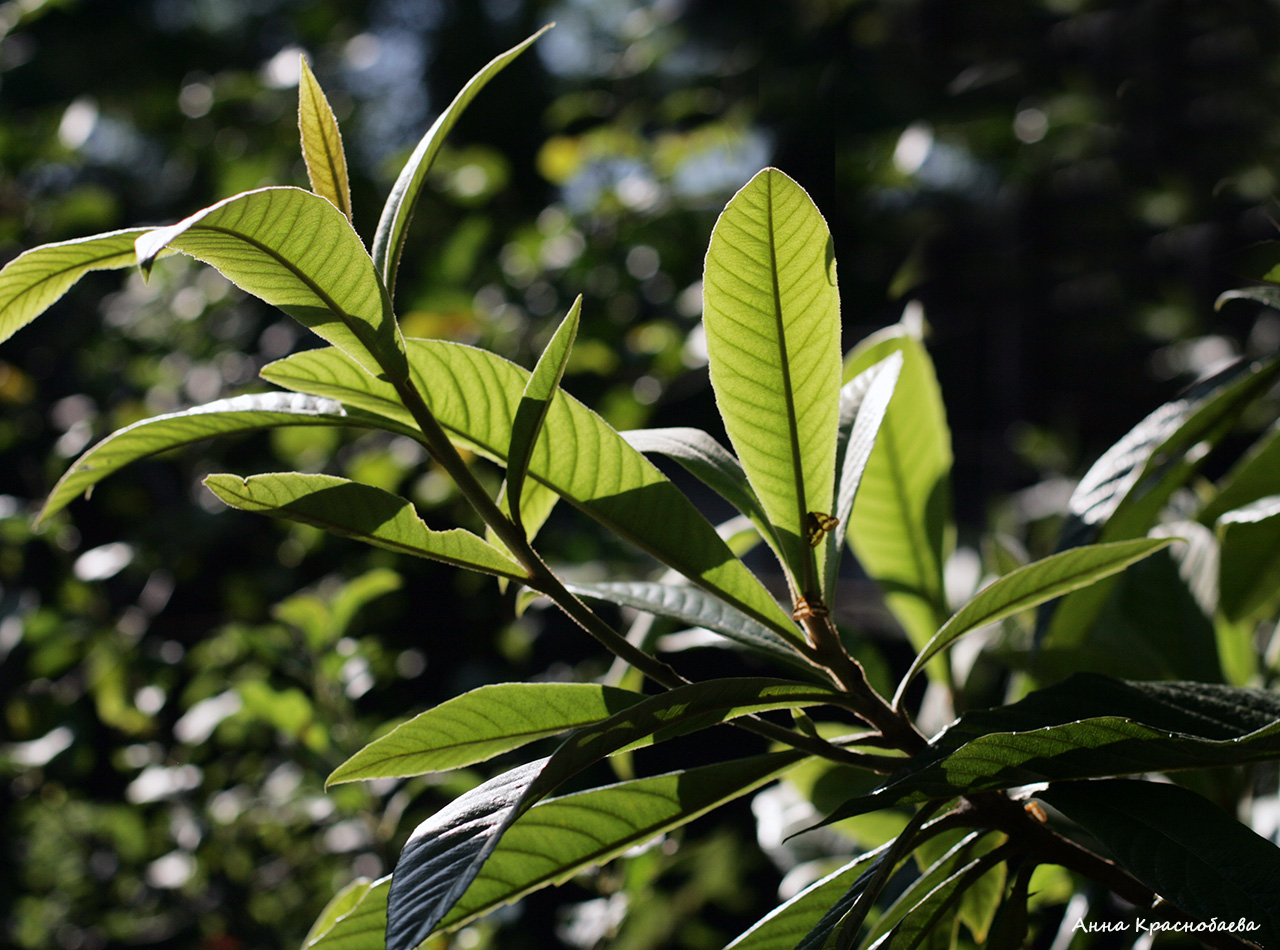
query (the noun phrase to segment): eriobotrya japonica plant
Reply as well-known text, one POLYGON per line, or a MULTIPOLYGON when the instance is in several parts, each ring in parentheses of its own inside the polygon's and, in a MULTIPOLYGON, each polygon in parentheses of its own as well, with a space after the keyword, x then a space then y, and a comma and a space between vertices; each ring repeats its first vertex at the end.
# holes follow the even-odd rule
POLYGON ((499 773, 441 810, 411 833, 391 876, 354 881, 334 898, 308 936, 307 947, 411 949, 543 886, 556 884, 780 779, 844 789, 823 825, 879 810, 899 816, 898 831, 877 847, 854 848, 728 944, 739 950, 985 945, 1006 950, 1035 941, 1041 891, 1112 895, 1131 906, 1130 939, 1175 930, 1211 947, 1280 947, 1280 850, 1178 778, 1280 758, 1280 706, 1254 644, 1275 627, 1280 536, 1280 438, 1272 431, 1215 485, 1197 475, 1202 459, 1274 382, 1276 359, 1237 362, 1150 415, 1092 468, 1073 494, 1057 554, 1027 564, 1009 547, 992 561, 989 582, 954 609, 942 580, 954 535, 949 512, 950 439, 932 365, 917 329, 904 322, 842 351, 836 259, 826 222, 804 190, 781 170, 764 168, 729 201, 713 230, 705 262, 703 313, 712 388, 733 451, 697 428, 618 431, 559 387, 581 318, 579 298, 530 371, 470 345, 403 337, 394 306, 396 275, 414 205, 443 140, 471 99, 537 36, 488 63, 430 128, 396 181, 368 247, 353 228, 341 137, 322 90, 303 64, 299 119, 311 189, 272 186, 234 195, 168 227, 131 229, 35 248, 0 272, 0 336, 8 338, 91 270, 151 266, 168 254, 188 254, 299 321, 329 344, 270 363, 260 375, 278 387, 136 422, 87 450, 55 486, 40 517, 46 519, 128 462, 216 435, 287 426, 365 427, 415 439, 448 474, 487 530, 431 529, 407 498, 341 476, 292 472, 209 476, 204 484, 226 504, 493 576, 553 603, 631 671, 632 689, 589 683, 507 683, 484 686, 423 712, 362 749, 328 777, 334 783, 416 776, 475 765, 544 738, 563 736, 553 753, 499 773), (1211 632, 1203 677, 1146 681, 1113 675, 1125 646, 1119 594, 1150 564, 1153 583, 1186 585, 1190 573, 1210 571, 1212 596, 1198 600, 1211 632), (539 553, 538 530, 562 500, 667 566, 664 578, 571 583, 539 553), (850 552, 881 588, 915 655, 893 691, 876 691, 858 658, 858 633, 835 624, 841 560, 850 552), (776 667, 776 675, 691 680, 649 640, 616 630, 604 602, 706 631, 776 667), (758 754, 722 762, 713 743, 695 767, 561 793, 568 782, 611 756, 725 723, 758 737, 758 754), (963 677, 950 649, 969 634, 981 634, 1011 669, 1003 705, 965 712, 934 735, 920 726, 918 678, 953 712, 963 677), (724 498, 741 516, 717 528, 647 457, 664 455, 724 498), (781 604, 741 557, 763 543, 787 580, 781 604), (471 470, 472 454, 505 467, 504 490, 495 498, 471 470), (1195 544, 1213 548, 1212 560, 1186 555, 1195 544))

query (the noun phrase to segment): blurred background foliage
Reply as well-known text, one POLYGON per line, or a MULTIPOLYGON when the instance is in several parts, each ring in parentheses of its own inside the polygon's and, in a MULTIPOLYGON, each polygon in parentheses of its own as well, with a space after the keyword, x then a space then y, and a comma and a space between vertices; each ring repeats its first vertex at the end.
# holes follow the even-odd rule
MULTIPOLYGON (((344 125, 358 231, 371 234, 383 197, 419 134, 477 68, 551 19, 560 25, 481 94, 453 134, 417 213, 396 294, 406 333, 479 343, 528 366, 575 295, 585 294, 584 320, 565 386, 618 426, 715 424, 699 327, 701 261, 716 213, 762 164, 778 164, 808 188, 835 232, 848 346, 911 307, 926 318, 956 441, 956 497, 962 542, 991 524, 1043 555, 1074 476, 1140 417, 1215 362, 1280 344, 1280 317, 1245 302, 1214 312, 1216 295, 1264 272, 1248 249, 1273 238, 1280 137, 1280 8, 1265 0, 743 0, 11 0, 0 5, 0 259, 38 244, 143 223, 167 223, 243 188, 305 183, 295 119, 298 55, 305 52, 344 125)), ((209 471, 332 470, 412 496, 435 526, 469 519, 442 475, 409 441, 307 429, 208 444, 132 468, 38 532, 30 522, 57 476, 93 439, 146 416, 253 388, 259 366, 309 343, 300 329, 197 264, 171 258, 144 284, 137 275, 94 274, 0 351, 0 852, 2 943, 19 947, 295 947, 330 894, 357 874, 385 874, 409 828, 480 775, 323 789, 323 776, 386 725, 484 681, 598 678, 606 662, 553 616, 516 613, 489 581, 223 509, 198 484, 209 471)), ((496 915, 452 938, 457 947, 718 947, 850 843, 876 844, 897 829, 870 825, 782 842, 810 817, 801 778, 600 872, 496 915)), ((552 558, 604 576, 635 556, 560 512, 544 536, 552 558)), ((872 596, 844 620, 877 628, 888 623, 872 596)), ((686 668, 740 662, 693 650, 686 668)))

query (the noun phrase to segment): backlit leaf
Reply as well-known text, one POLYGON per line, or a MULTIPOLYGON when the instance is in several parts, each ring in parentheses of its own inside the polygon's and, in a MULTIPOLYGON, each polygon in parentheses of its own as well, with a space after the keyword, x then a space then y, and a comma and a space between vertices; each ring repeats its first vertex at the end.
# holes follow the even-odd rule
POLYGON ((1219 606, 1226 618, 1233 622, 1254 618, 1266 613, 1280 598, 1280 495, 1266 497, 1224 514, 1218 519, 1218 533, 1221 543, 1221 555, 1218 578, 1219 606))
POLYGON ((288 313, 323 338, 341 349, 372 375, 388 374, 392 382, 402 381, 407 375, 403 341, 386 293, 369 256, 347 218, 328 200, 305 190, 290 187, 270 187, 235 195, 168 227, 147 232, 136 240, 137 260, 145 271, 167 247, 211 264, 236 285, 288 313))
POLYGON ((344 148, 338 123, 321 87, 304 57, 300 57, 299 98, 299 127, 303 155, 312 191, 329 200, 350 220, 351 216, 351 202, 344 148))
POLYGON ((131 267, 137 262, 133 242, 149 229, 138 228, 117 231, 36 247, 21 254, 6 264, 0 272, 0 343, 41 314, 87 273, 91 271, 131 267))
POLYGON ((399 261, 414 208, 427 174, 446 137, 472 100, 486 84, 548 29, 548 25, 511 49, 496 57, 470 79, 445 110, 439 115, 420 141, 400 173, 385 203, 375 235, 372 252, 378 273, 389 290, 394 290, 399 261))
POLYGON ((510 448, 507 461, 507 504, 517 523, 521 523, 520 502, 529 460, 542 428, 552 398, 559 388, 578 328, 582 299, 580 294, 544 350, 526 384, 513 422, 510 448))
POLYGON ((246 478, 222 474, 208 475, 204 484, 229 506, 315 526, 335 534, 356 539, 383 548, 517 580, 528 577, 520 566, 477 536, 461 528, 437 532, 427 527, 408 500, 381 489, 334 476, 293 473, 262 474, 246 478))
POLYGON ((358 877, 343 888, 330 900, 312 926, 303 942, 304 948, 313 945, 320 937, 333 928, 338 919, 351 912, 367 894, 373 882, 368 877, 358 877))
MULTIPOLYGON (((549 437, 538 441, 530 459, 529 473, 602 524, 760 622, 787 636, 798 635, 793 622, 756 578, 722 541, 708 521, 670 481, 596 414, 562 391, 553 396, 544 425, 549 437)), ((442 426, 462 445, 501 462, 509 449, 512 426, 529 372, 489 352, 445 341, 412 339, 407 343, 414 381, 442 426)), ((334 351, 312 350, 293 355, 263 368, 263 377, 284 387, 337 399, 408 425, 413 424, 391 387, 360 372, 334 351)))
POLYGON ((583 769, 609 755, 707 727, 725 720, 774 708, 786 708, 825 702, 835 695, 830 689, 776 680, 750 679, 725 679, 681 687, 647 699, 595 725, 580 730, 568 738, 552 756, 511 769, 458 798, 416 829, 401 854, 394 874, 389 902, 387 950, 410 950, 430 934, 468 888, 511 825, 536 802, 583 769))
POLYGON ((462 767, 483 761, 536 740, 598 722, 640 701, 644 696, 627 690, 584 683, 510 683, 487 685, 455 697, 411 719, 357 752, 330 775, 327 785, 385 777, 403 777, 462 767))
POLYGON ((387 915, 387 900, 392 878, 388 875, 372 883, 350 910, 336 919, 329 928, 304 944, 304 950, 386 950, 385 934, 387 915))
POLYGON ((762 170, 731 199, 714 228, 704 270, 704 316, 711 380, 729 438, 778 537, 782 553, 801 594, 818 594, 812 554, 806 538, 809 511, 829 514, 833 508, 840 369, 840 319, 834 255, 826 223, 805 191, 779 170, 762 170))
POLYGON ((171 449, 209 438, 283 426, 306 425, 365 427, 380 428, 412 436, 414 430, 397 422, 356 409, 349 410, 334 400, 292 393, 273 392, 234 397, 140 421, 117 431, 86 451, 61 478, 49 496, 39 517, 44 520, 63 508, 102 479, 134 461, 171 449))

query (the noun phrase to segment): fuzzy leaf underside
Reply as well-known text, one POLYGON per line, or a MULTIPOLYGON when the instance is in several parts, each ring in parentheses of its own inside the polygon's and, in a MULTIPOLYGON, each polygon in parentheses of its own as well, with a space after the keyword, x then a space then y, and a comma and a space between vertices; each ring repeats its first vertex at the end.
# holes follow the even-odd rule
POLYGON ((331 201, 350 221, 352 212, 346 160, 340 129, 333 111, 305 57, 300 57, 301 67, 299 82, 299 128, 303 155, 312 192, 331 201))
POLYGON ((834 258, 828 227, 806 192, 783 173, 769 167, 758 174, 731 199, 714 228, 705 263, 703 320, 706 331, 711 381, 726 429, 747 476, 778 535, 785 561, 797 583, 806 575, 801 559, 811 557, 805 540, 808 511, 830 514, 833 505, 840 369, 840 322, 834 258))
MULTIPOLYGON (((539 440, 530 457, 529 474, 610 529, 763 624, 786 636, 796 636, 795 625, 753 574, 736 558, 708 521, 677 488, 600 417, 561 390, 552 398, 544 425, 548 437, 539 440)), ((407 346, 414 381, 441 425, 461 444, 499 462, 505 460, 515 416, 529 372, 485 350, 438 340, 409 340, 407 346)), ((336 399, 405 424, 413 424, 389 385, 359 372, 340 353, 324 349, 301 352, 263 368, 262 377, 287 388, 336 399)))
POLYGON ((846 357, 844 375, 845 382, 896 352, 902 352, 903 362, 898 381, 862 476, 848 525, 847 539, 862 568, 884 588, 886 602, 904 628, 913 646, 919 650, 937 631, 948 615, 942 572, 952 544, 950 481, 952 455, 950 434, 934 367, 922 342, 900 323, 867 338, 846 357))

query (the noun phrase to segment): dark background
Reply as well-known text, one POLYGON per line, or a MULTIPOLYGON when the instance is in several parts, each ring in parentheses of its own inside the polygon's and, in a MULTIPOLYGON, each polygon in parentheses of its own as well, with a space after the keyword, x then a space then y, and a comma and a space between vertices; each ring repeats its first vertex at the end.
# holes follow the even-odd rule
MULTIPOLYGON (((1011 531, 1044 554, 1069 481, 1147 412, 1220 360, 1280 343, 1280 319, 1250 304, 1213 301, 1271 266, 1280 129, 1277 7, 1265 2, 914 0, 660 0, 257 2, 246 0, 52 0, 0 8, 0 259, 40 244, 138 224, 171 222, 240 189, 307 182, 297 149, 295 58, 304 51, 343 123, 358 231, 368 236, 399 165, 437 112, 484 62, 554 18, 560 25, 483 91, 449 140, 415 218, 396 295, 407 333, 478 342, 528 366, 575 295, 585 294, 582 331, 565 386, 617 425, 717 424, 695 332, 702 256, 718 210, 762 164, 777 164, 807 188, 830 222, 839 262, 846 346, 922 305, 955 440, 954 494, 962 544, 988 525, 1011 531)), ((471 522, 441 475, 409 444, 366 436, 286 432, 207 445, 131 468, 37 532, 30 520, 59 474, 89 442, 137 419, 252 388, 260 365, 310 342, 289 322, 198 267, 171 260, 145 286, 135 274, 95 274, 0 350, 0 762, 2 942, 21 947, 295 946, 328 896, 355 873, 384 874, 412 824, 483 773, 392 787, 321 788, 322 777, 386 723, 486 681, 600 676, 606 662, 572 630, 538 610, 518 618, 489 582, 222 509, 198 485, 208 471, 335 470, 413 496, 433 526, 471 522)), ((781 869, 756 850, 746 802, 719 825, 696 825, 681 841, 473 928, 460 946, 587 946, 558 905, 625 895, 667 910, 638 915, 613 946, 718 946, 771 906, 781 869)), ((544 537, 551 557, 603 572, 647 570, 631 553, 568 515, 557 514, 544 537)), ((715 672, 736 661, 693 653, 687 664, 715 672)))

